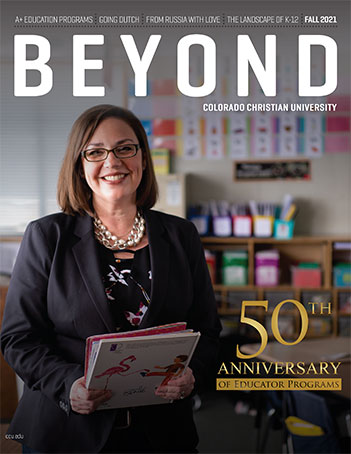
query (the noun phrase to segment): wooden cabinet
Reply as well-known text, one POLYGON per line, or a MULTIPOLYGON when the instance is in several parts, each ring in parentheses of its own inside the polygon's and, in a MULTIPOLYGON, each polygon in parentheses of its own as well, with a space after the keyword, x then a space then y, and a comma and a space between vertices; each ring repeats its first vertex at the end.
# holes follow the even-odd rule
MULTIPOLYGON (((350 252, 345 245, 345 251, 334 249, 334 243, 347 242, 351 241, 349 237, 297 237, 287 240, 280 240, 272 238, 236 238, 202 237, 203 247, 216 255, 216 279, 214 286, 219 312, 224 317, 231 321, 232 326, 240 330, 246 328, 239 321, 241 304, 241 300, 268 300, 270 309, 266 313, 263 308, 252 309, 256 319, 263 323, 270 333, 270 316, 275 306, 281 301, 287 299, 293 299, 303 303, 309 313, 309 326, 308 337, 317 337, 327 335, 348 335, 351 321, 350 313, 340 311, 340 303, 342 299, 350 298, 350 287, 342 287, 338 288, 333 286, 333 266, 340 258, 350 261, 350 252), (221 274, 222 257, 224 251, 243 251, 247 251, 248 257, 247 285, 242 286, 222 285, 221 274), (255 285, 255 252, 273 249, 279 250, 279 285, 271 287, 264 287, 255 285), (321 285, 317 287, 293 287, 291 273, 292 267, 300 262, 318 262, 322 273, 321 285), (331 314, 327 314, 327 309, 321 316, 319 305, 315 305, 315 315, 311 314, 311 306, 308 302, 322 302, 325 307, 330 301, 331 305, 331 314)), ((279 322, 287 338, 295 338, 299 331, 301 318, 297 307, 290 303, 285 303, 279 313, 279 322)), ((250 332, 245 335, 256 335, 255 330, 248 327, 250 332)))
MULTIPOLYGON (((0 415, 1 421, 5 421, 11 419, 17 406, 18 399, 17 394, 16 379, 15 374, 5 361, 2 354, 0 352, 0 375, 1 379, 0 384, 0 415)), ((7 291, 7 287, 0 287, 0 300, 1 304, 0 309, 0 322, 2 321, 5 302, 7 291)))

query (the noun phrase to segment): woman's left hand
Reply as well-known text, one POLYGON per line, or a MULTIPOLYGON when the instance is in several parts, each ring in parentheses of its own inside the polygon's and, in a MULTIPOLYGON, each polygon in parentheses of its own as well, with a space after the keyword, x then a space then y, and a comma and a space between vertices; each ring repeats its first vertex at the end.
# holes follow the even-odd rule
POLYGON ((191 394, 191 393, 194 388, 195 379, 192 372, 191 368, 187 367, 185 371, 182 375, 178 377, 173 377, 165 386, 160 386, 156 389, 155 394, 165 399, 170 400, 176 400, 183 399, 191 394))

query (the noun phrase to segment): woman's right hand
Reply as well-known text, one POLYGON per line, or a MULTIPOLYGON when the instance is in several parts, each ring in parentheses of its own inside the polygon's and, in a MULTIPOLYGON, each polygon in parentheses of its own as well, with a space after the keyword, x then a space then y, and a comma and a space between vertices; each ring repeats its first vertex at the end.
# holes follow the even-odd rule
POLYGON ((72 410, 78 413, 83 414, 90 414, 95 411, 100 404, 108 400, 112 397, 112 392, 109 390, 105 390, 87 389, 85 386, 85 380, 83 376, 75 381, 72 385, 70 392, 70 402, 72 410))

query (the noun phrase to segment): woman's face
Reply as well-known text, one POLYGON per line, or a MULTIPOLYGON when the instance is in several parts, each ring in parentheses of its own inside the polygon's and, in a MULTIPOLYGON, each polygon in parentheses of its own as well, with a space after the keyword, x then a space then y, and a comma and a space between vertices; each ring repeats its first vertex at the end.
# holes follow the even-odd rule
MULTIPOLYGON (((142 174, 145 167, 142 155, 142 151, 138 149, 137 154, 131 158, 117 159, 111 151, 106 160, 98 162, 89 162, 82 156, 82 164, 86 181, 93 193, 93 200, 96 209, 97 204, 105 204, 107 203, 116 205, 128 203, 135 204, 136 198, 136 192, 142 178, 142 174)), ((120 119, 111 117, 102 121, 95 131, 88 144, 86 145, 85 150, 100 148, 112 149, 118 145, 131 144, 139 144, 138 140, 133 130, 127 123, 120 119)))

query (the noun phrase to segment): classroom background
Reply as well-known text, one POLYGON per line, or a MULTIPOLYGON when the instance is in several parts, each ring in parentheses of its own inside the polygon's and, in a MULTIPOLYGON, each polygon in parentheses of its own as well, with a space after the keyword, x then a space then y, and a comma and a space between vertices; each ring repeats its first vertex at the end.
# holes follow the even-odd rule
MULTIPOLYGON (((87 58, 104 58, 103 71, 90 71, 87 84, 105 86, 106 96, 102 98, 72 97, 72 28, 67 39, 61 29, 48 28, 43 32, 51 42, 55 86, 49 94, 36 98, 14 98, 13 93, 13 35, 10 24, 5 24, 1 56, 2 74, 0 215, 1 315, 4 307, 8 282, 23 231, 30 220, 57 211, 56 182, 71 125, 82 111, 95 104, 110 103, 130 108, 142 121, 151 143, 161 197, 155 208, 190 219, 195 223, 201 235, 223 325, 218 365, 234 358, 236 343, 250 355, 259 341, 256 329, 239 322, 242 300, 269 300, 268 312, 255 307, 249 313, 268 330, 269 345, 262 360, 286 361, 286 350, 276 349, 270 322, 273 310, 284 300, 298 300, 308 311, 315 302, 316 308, 325 307, 324 312, 310 318, 308 331, 295 360, 318 361, 325 357, 340 360, 345 392, 328 393, 327 398, 310 392, 281 395, 246 392, 215 392, 216 369, 209 374, 207 386, 194 399, 194 411, 200 434, 199 452, 282 452, 282 445, 287 445, 291 452, 348 452, 350 439, 350 405, 351 219, 350 58, 348 49, 349 33, 342 26, 327 31, 339 44, 337 91, 327 97, 307 100, 296 95, 296 29, 288 29, 279 35, 277 74, 278 95, 276 99, 265 97, 254 75, 250 73, 250 96, 244 101, 236 95, 236 65, 235 34, 228 30, 202 29, 217 41, 217 88, 211 96, 196 99, 180 95, 176 85, 176 43, 187 31, 175 27, 164 32, 154 62, 150 67, 147 98, 135 98, 133 75, 117 33, 113 28, 104 28, 105 44, 87 49, 87 58), (217 104, 226 102, 250 104, 271 103, 325 103, 338 105, 336 112, 203 112, 203 103, 217 104), (322 431, 315 435, 297 433, 285 422, 288 415, 297 417, 322 431), (311 444, 304 449, 306 440, 311 444)), ((21 394, 22 383, 7 366, 1 357, 1 430, 5 430, 21 394)), ((291 302, 280 309, 279 331, 284 339, 292 343, 301 330, 300 310, 291 302)), ((191 53, 190 80, 195 85, 201 83, 202 55, 198 48, 191 53)), ((323 52, 315 51, 312 61, 312 83, 323 84, 323 52)), ((251 28, 250 34, 262 59, 265 53, 261 29, 251 28)), ((131 32, 141 48, 146 45, 148 33, 135 27, 131 32)), ((122 4, 119 12, 138 13, 137 6, 122 4)), ((4 452, 17 452, 15 444, 8 440, 4 452)), ((32 3, 30 14, 42 11, 42 5, 32 3)), ((337 5, 323 5, 332 14, 341 7, 337 5)), ((190 4, 188 12, 198 13, 196 5, 190 4)), ((148 12, 157 14, 157 7, 151 4, 148 12)), ((30 74, 32 84, 38 83, 37 76, 30 74)), ((95 9, 87 4, 87 14, 95 9)), ((246 13, 254 6, 246 5, 246 13)))

